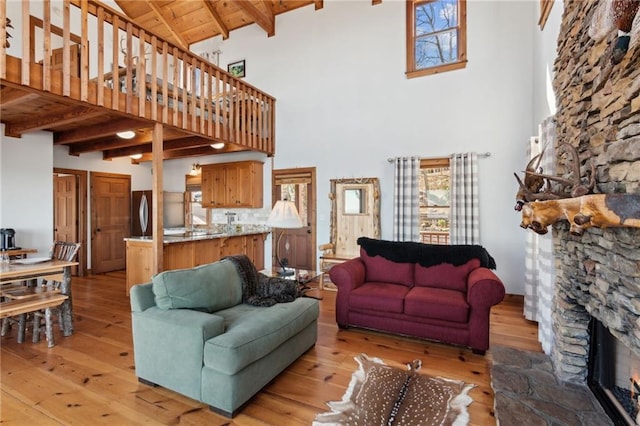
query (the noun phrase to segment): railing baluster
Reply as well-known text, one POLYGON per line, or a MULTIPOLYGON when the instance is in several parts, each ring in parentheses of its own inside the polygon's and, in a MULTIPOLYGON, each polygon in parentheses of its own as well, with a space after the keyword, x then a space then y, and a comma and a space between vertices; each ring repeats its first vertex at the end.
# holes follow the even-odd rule
POLYGON ((21 81, 22 85, 29 85, 30 81, 30 64, 31 60, 30 55, 30 43, 29 18, 29 2, 24 1, 26 2, 22 2, 22 53, 23 57, 21 63, 22 68, 21 81))
POLYGON ((97 96, 96 103, 100 106, 104 105, 104 7, 99 7, 97 13, 98 56, 97 71, 97 96))
POLYGON ((158 52, 157 45, 157 37, 154 35, 152 35, 151 40, 151 80, 152 84, 151 89, 151 119, 157 122, 157 94, 158 90, 157 83, 157 56, 158 52))
POLYGON ((146 93, 147 88, 146 75, 146 71, 145 42, 145 32, 142 28, 138 34, 139 39, 138 48, 138 58, 136 70, 136 77, 138 93, 138 115, 141 117, 145 117, 146 93))
POLYGON ((87 2, 81 2, 81 48, 80 57, 81 61, 80 68, 80 97, 82 101, 88 101, 88 91, 89 69, 88 33, 88 6, 87 2))
POLYGON ((164 40, 162 53, 163 57, 163 65, 162 80, 163 84, 162 91, 162 121, 165 125, 168 121, 168 78, 169 80, 168 71, 168 43, 164 40))
POLYGON ((125 57, 126 64, 126 82, 125 105, 125 113, 132 114, 133 92, 133 66, 131 52, 132 54, 133 39, 132 41, 133 35, 132 34, 133 28, 131 22, 126 22, 126 50, 128 57, 125 57))
POLYGON ((69 97, 71 94, 71 55, 70 48, 71 50, 70 35, 70 0, 64 0, 63 13, 63 57, 62 64, 63 88, 62 92, 63 96, 69 97))
POLYGON ((112 26, 113 30, 112 35, 112 86, 111 90, 112 102, 112 109, 118 111, 119 109, 120 78, 119 61, 118 51, 119 43, 120 20, 118 15, 113 15, 113 19, 112 26))
POLYGON ((43 26, 43 48, 44 52, 43 63, 43 90, 47 91, 51 91, 51 75, 52 71, 51 62, 52 49, 51 44, 51 9, 50 0, 44 0, 43 5, 43 15, 44 19, 43 26))

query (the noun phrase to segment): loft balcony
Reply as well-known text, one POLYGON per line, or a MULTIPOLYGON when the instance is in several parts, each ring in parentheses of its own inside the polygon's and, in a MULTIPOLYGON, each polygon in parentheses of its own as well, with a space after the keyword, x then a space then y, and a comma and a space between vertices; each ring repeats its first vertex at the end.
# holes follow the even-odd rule
POLYGON ((28 132, 44 130, 54 132, 54 145, 68 145, 70 155, 102 150, 104 159, 135 154, 144 154, 140 161, 150 160, 152 129, 157 122, 163 125, 163 159, 237 151, 259 151, 271 156, 275 153, 274 121, 276 99, 200 57, 150 33, 123 15, 101 3, 93 0, 35 1, 16 2, 0 0, 0 24, 10 18, 10 26, 0 25, 0 121, 5 123, 5 136, 19 137, 28 132), (115 133, 134 129, 134 138, 127 140, 116 137, 115 133), (226 146, 220 150, 213 149, 210 145, 222 141, 226 146))

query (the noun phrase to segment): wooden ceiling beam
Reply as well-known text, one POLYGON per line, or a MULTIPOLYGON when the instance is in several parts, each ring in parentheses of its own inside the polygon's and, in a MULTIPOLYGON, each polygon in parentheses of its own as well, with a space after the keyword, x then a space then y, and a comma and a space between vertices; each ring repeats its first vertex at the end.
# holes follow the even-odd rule
POLYGON ((76 123, 84 119, 89 119, 103 116, 104 112, 90 108, 82 107, 75 107, 57 113, 37 116, 20 122, 7 123, 5 127, 5 135, 15 137, 19 137, 23 133, 76 123))
POLYGON ((54 145, 63 145, 86 141, 92 139, 99 139, 107 136, 114 135, 118 132, 150 126, 134 119, 120 119, 114 118, 114 120, 108 123, 103 124, 99 126, 88 128, 82 128, 61 132, 56 132, 54 135, 54 145))
POLYGON ((216 26, 222 35, 223 40, 229 39, 229 29, 228 29, 215 9, 213 4, 211 0, 202 0, 205 6, 212 18, 214 26, 216 26))
POLYGON ((7 107, 16 105, 28 102, 39 97, 39 95, 32 93, 20 90, 10 87, 3 86, 0 90, 0 107, 7 107))
POLYGON ((173 25, 171 25, 171 21, 176 17, 169 16, 163 12, 162 8, 158 6, 156 1, 149 0, 145 0, 146 3, 151 9, 161 22, 167 29, 180 47, 186 50, 189 50, 189 45, 181 34, 174 30, 173 25))
POLYGON ((127 139, 123 139, 116 136, 98 140, 94 140, 80 143, 76 143, 69 146, 69 155, 78 155, 84 153, 107 150, 118 149, 138 145, 146 142, 141 141, 137 138, 127 139))
POLYGON ((275 17, 271 8, 269 1, 265 0, 261 3, 265 5, 267 12, 263 12, 247 0, 239 0, 234 3, 254 20, 267 34, 268 38, 275 35, 275 17))
POLYGON ((319 10, 323 8, 323 0, 314 0, 315 10, 319 10))

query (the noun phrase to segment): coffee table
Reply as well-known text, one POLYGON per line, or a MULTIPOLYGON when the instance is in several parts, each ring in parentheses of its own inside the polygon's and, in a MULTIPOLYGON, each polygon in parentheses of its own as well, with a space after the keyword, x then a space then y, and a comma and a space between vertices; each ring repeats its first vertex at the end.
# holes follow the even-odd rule
MULTIPOLYGON (((308 291, 315 290, 320 290, 319 286, 312 287, 308 285, 310 282, 315 281, 322 276, 322 272, 295 268, 285 268, 293 273, 283 276, 279 275, 280 268, 274 268, 261 270, 259 272, 269 277, 273 277, 296 281, 299 285, 302 292, 305 296, 308 291)), ((321 299, 321 297, 312 296, 317 299, 321 299)))

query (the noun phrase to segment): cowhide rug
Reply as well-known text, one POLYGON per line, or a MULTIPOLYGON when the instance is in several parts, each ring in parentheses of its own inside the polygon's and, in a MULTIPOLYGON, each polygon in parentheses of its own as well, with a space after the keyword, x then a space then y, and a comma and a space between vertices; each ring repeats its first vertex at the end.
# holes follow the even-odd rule
POLYGON ((353 374, 350 384, 341 401, 328 402, 327 404, 332 411, 316 415, 313 426, 334 425, 447 425, 462 426, 467 424, 469 419, 467 406, 474 400, 467 394, 475 385, 459 381, 424 375, 417 372, 421 365, 421 360, 415 360, 404 370, 386 365, 383 361, 377 358, 370 358, 365 354, 360 354, 354 358, 361 367, 353 374))

